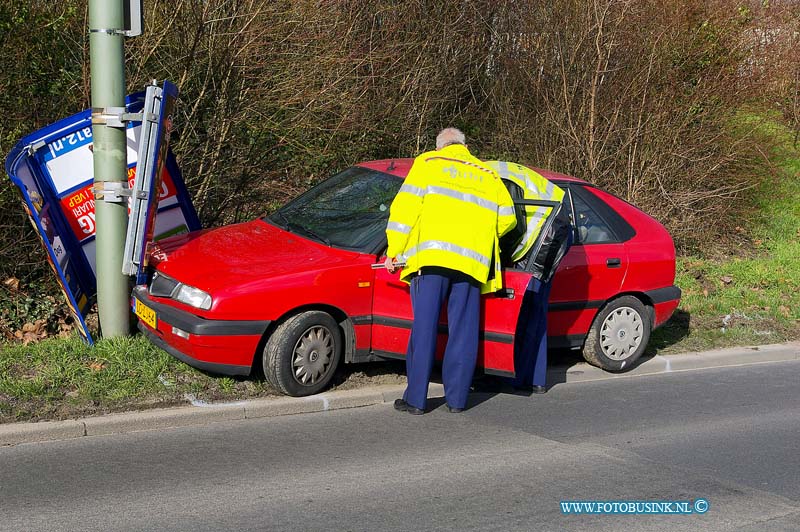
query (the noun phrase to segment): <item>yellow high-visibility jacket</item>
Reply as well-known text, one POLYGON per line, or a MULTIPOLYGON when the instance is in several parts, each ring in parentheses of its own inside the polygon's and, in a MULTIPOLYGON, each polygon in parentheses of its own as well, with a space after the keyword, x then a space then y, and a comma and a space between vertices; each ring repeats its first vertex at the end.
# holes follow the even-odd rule
MULTIPOLYGON (((517 163, 498 161, 486 161, 485 164, 494 170, 501 178, 512 181, 522 189, 525 199, 562 202, 565 193, 564 190, 554 184, 535 171, 517 163)), ((523 258, 534 244, 540 233, 543 225, 551 211, 552 207, 530 206, 525 206, 526 225, 524 234, 514 250, 511 259, 515 262, 523 258)))
POLYGON ((406 264, 401 273, 401 279, 408 281, 410 276, 426 266, 444 267, 465 273, 484 285, 481 289, 484 293, 502 288, 502 275, 498 238, 514 227, 516 221, 512 199, 498 175, 480 160, 471 155, 465 146, 454 144, 438 150, 424 153, 416 158, 403 185, 391 206, 387 232, 388 245, 387 256, 404 260, 406 264), (494 272, 490 277, 490 268, 494 262, 494 272))

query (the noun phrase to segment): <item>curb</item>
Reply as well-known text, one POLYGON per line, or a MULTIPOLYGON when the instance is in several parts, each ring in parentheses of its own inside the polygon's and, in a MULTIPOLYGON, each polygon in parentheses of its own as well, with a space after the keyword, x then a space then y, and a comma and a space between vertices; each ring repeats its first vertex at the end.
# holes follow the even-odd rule
MULTIPOLYGON (((190 406, 113 414, 72 420, 5 424, 0 425, 0 447, 18 444, 72 439, 87 436, 97 436, 201 425, 218 422, 281 416, 369 406, 391 402, 402 397, 406 385, 383 385, 361 389, 334 391, 307 397, 285 397, 258 399, 232 403, 208 404, 201 406, 190 406)), ((442 384, 430 383, 429 397, 444 397, 444 390, 442 384)))
MULTIPOLYGON (((208 424, 218 422, 281 416, 360 407, 389 403, 402 396, 406 385, 381 385, 361 389, 333 391, 308 397, 285 397, 258 399, 231 403, 212 404, 123 413, 61 421, 5 424, 0 425, 0 446, 69 439, 208 424)), ((781 344, 731 348, 671 355, 657 355, 645 360, 624 373, 610 373, 582 362, 569 367, 553 367, 548 370, 549 382, 567 384, 696 370, 800 360, 800 341, 781 344)), ((444 397, 444 389, 440 383, 430 383, 429 397, 444 397)))
POLYGON ((633 368, 621 373, 611 373, 582 362, 565 369, 556 367, 548 368, 548 382, 556 383, 560 382, 571 383, 615 379, 695 370, 800 360, 800 342, 788 342, 790 343, 727 348, 698 352, 690 352, 668 355, 657 355, 637 363, 633 368))

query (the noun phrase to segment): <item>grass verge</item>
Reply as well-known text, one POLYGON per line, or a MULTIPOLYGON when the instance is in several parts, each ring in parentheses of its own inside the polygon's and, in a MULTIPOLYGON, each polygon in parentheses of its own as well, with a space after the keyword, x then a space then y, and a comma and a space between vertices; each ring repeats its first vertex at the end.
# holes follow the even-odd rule
POLYGON ((272 393, 263 382, 252 380, 240 381, 230 378, 210 376, 186 366, 150 344, 142 337, 103 339, 92 348, 76 337, 68 339, 51 339, 27 346, 5 346, 0 357, 0 422, 66 418, 78 415, 91 415, 123 410, 140 409, 184 404, 191 400, 210 400, 254 397, 272 393))
MULTIPOLYGON (((279 395, 263 379, 214 376, 195 369, 177 360, 151 344, 142 336, 106 339, 100 340, 91 348, 76 336, 68 339, 50 339, 31 345, 7 345, 0 347, 0 423, 64 419, 124 411, 221 401, 231 401, 279 395)), ((365 382, 394 384, 403 382, 401 366, 396 363, 372 364, 340 372, 335 376, 334 387, 343 390, 363 386, 365 382)))
POLYGON ((679 310, 670 322, 654 332, 651 347, 661 353, 674 353, 737 345, 766 344, 800 339, 800 152, 788 149, 776 159, 777 165, 775 179, 759 191, 759 210, 747 228, 738 228, 750 236, 753 246, 740 256, 732 256, 722 259, 711 259, 694 256, 678 258, 676 283, 684 292, 679 310))

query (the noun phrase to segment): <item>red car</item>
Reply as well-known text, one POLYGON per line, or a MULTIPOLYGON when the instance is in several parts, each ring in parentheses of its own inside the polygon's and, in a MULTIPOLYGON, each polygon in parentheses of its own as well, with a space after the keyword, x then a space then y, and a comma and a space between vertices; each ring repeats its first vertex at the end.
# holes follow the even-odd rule
MULTIPOLYGON (((409 289, 396 275, 370 266, 383 261, 386 244, 385 230, 390 205, 411 165, 411 158, 367 162, 348 169, 319 184, 265 218, 166 239, 157 243, 150 258, 151 281, 134 289, 132 299, 140 330, 156 345, 194 367, 221 374, 248 375, 254 367, 262 367, 267 380, 283 393, 296 396, 318 393, 327 385, 340 362, 353 363, 405 357, 412 319, 409 289)), ((536 170, 567 191, 564 201, 575 225, 575 242, 561 263, 553 280, 548 320, 549 346, 582 349, 586 361, 611 371, 627 370, 645 350, 652 329, 666 322, 679 303, 681 291, 674 285, 676 255, 671 237, 661 224, 630 204, 586 182, 557 173, 536 170)), ((532 274, 514 266, 504 269, 505 291, 483 297, 481 342, 478 363, 487 374, 514 375, 513 339, 522 296, 532 274)), ((442 325, 440 343, 443 348, 447 328, 442 325)))

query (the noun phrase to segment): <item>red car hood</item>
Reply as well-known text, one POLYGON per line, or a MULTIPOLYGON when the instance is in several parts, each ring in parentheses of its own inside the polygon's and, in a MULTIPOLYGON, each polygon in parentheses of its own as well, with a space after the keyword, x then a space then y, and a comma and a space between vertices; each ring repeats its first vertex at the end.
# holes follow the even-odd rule
POLYGON ((179 281, 212 293, 218 289, 234 286, 241 286, 254 281, 328 268, 351 263, 358 253, 332 248, 295 235, 258 219, 246 223, 231 225, 209 230, 198 231, 160 241, 154 246, 151 256, 151 263, 161 272, 179 281))

